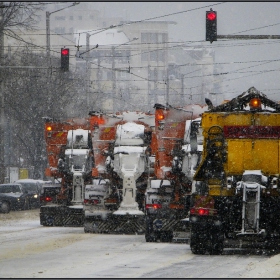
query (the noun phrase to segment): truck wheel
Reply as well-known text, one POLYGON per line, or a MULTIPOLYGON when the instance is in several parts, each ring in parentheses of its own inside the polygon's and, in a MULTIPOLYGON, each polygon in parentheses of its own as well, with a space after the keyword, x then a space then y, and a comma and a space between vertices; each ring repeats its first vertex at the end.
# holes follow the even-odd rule
POLYGON ((155 236, 154 235, 149 233, 145 233, 145 238, 146 242, 155 242, 156 240, 155 236))
POLYGON ((163 242, 172 242, 173 236, 173 232, 171 231, 163 231, 162 233, 161 231, 160 237, 160 241, 163 242))
POLYGON ((215 233, 212 233, 211 238, 211 248, 209 249, 209 253, 212 255, 218 255, 222 254, 224 246, 224 235, 222 231, 217 229, 216 228, 215 233))
POLYGON ((213 244, 210 250, 209 251, 210 255, 221 255, 223 251, 223 242, 218 242, 214 244, 213 244))
POLYGON ((200 240, 198 231, 192 230, 191 229, 190 246, 191 250, 193 254, 197 254, 204 255, 206 253, 207 249, 206 244, 207 240, 201 239, 200 240))
POLYGON ((155 242, 156 240, 156 234, 153 229, 153 218, 148 216, 146 217, 145 230, 145 238, 146 242, 155 242))
POLYGON ((195 241, 195 242, 191 240, 191 242, 190 247, 193 254, 197 254, 204 255, 206 252, 206 248, 204 244, 200 242, 195 241))
POLYGON ((10 204, 8 202, 4 201, 5 202, 2 202, 1 208, 1 212, 4 213, 9 213, 10 211, 10 204))

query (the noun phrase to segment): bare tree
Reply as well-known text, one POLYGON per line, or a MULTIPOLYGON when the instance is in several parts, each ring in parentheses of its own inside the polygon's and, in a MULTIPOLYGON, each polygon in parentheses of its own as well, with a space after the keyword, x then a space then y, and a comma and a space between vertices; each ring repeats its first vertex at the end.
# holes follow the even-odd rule
MULTIPOLYGON (((84 110, 84 100, 79 100, 79 92, 83 78, 70 72, 66 74, 58 70, 53 72, 50 77, 47 73, 47 68, 40 68, 39 66, 47 66, 43 54, 35 54, 27 46, 24 51, 20 51, 20 59, 11 59, 11 61, 18 61, 18 65, 33 65, 33 68, 7 68, 4 72, 5 79, 4 83, 5 87, 5 105, 6 127, 5 131, 11 131, 8 135, 6 141, 10 145, 6 149, 6 157, 11 165, 19 163, 19 158, 24 159, 25 166, 34 166, 34 177, 38 178, 42 178, 46 165, 44 133, 44 117, 50 117, 56 119, 64 119, 70 116, 77 116, 84 117, 88 115, 84 110)), ((54 64, 60 62, 58 58, 52 58, 54 64)))
POLYGON ((18 37, 17 32, 18 34, 20 30, 23 34, 23 32, 29 30, 36 30, 36 25, 39 19, 38 14, 37 16, 38 11, 43 10, 43 4, 39 2, 2 2, 1 5, 2 16, 2 20, 0 24, 0 27, 3 31, 5 35, 14 37, 18 37))

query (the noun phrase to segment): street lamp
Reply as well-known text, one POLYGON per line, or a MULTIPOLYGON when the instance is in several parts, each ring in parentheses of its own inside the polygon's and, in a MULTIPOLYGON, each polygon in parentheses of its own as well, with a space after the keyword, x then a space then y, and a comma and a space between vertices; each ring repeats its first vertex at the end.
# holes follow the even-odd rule
POLYGON ((74 2, 72 5, 65 7, 55 11, 51 12, 46 11, 46 48, 48 61, 49 61, 50 55, 50 15, 57 12, 65 9, 79 4, 81 2, 74 2))

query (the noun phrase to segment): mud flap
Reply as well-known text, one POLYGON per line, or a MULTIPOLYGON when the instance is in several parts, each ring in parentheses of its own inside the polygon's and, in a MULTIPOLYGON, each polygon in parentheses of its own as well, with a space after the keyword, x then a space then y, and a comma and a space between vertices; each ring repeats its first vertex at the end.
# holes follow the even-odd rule
POLYGON ((97 233, 120 234, 144 234, 145 230, 144 217, 135 215, 117 215, 109 214, 106 219, 102 219, 101 217, 97 216, 89 216, 85 218, 84 229, 85 233, 97 233))
POLYGON ((83 209, 81 208, 72 208, 65 206, 41 206, 40 209, 40 224, 44 226, 71 226, 76 227, 74 226, 80 227, 84 225, 84 216, 83 209))

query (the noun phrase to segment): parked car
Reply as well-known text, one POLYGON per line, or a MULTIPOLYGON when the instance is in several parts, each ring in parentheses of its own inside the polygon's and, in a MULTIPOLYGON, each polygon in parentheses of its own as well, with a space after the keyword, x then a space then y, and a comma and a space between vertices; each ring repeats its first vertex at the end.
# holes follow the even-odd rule
POLYGON ((21 184, 13 183, 9 183, 5 184, 0 184, 0 209, 2 213, 8 213, 12 210, 22 210, 29 206, 29 202, 28 191, 24 189, 22 185, 21 184))
POLYGON ((40 191, 41 187, 40 183, 36 180, 32 179, 19 179, 21 180, 17 180, 15 183, 21 184, 23 186, 24 190, 27 190, 29 199, 29 202, 28 209, 35 208, 39 208, 40 206, 40 191))

